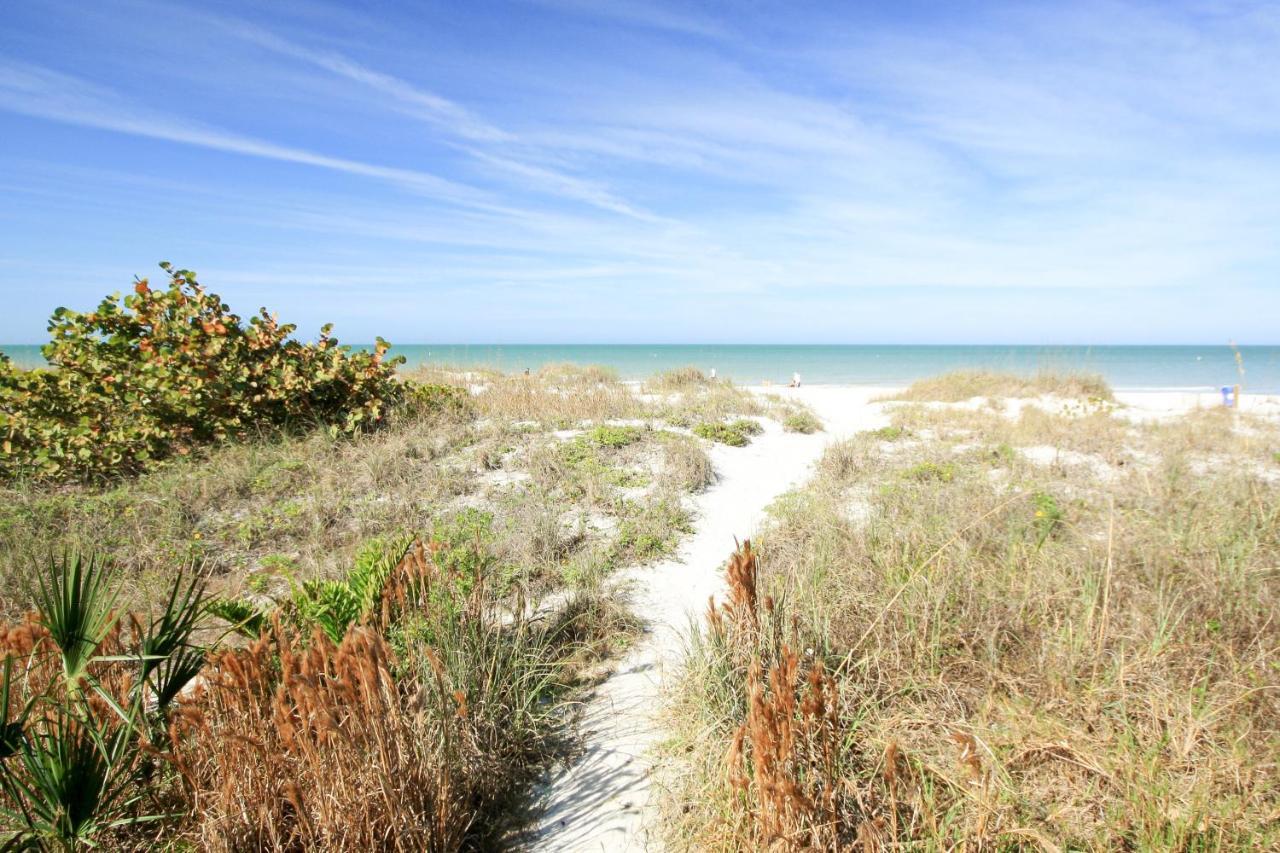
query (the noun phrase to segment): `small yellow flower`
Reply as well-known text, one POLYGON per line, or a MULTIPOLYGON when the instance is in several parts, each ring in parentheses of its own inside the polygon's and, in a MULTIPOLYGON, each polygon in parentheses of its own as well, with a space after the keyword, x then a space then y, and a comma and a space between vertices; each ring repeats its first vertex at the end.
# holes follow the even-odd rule
POLYGON ((1038 518, 1046 517, 1045 516, 1045 512, 1042 510, 1037 510, 1034 515, 1038 518))
POLYGON ((193 535, 194 540, 199 540, 203 538, 201 533, 197 531, 193 535))

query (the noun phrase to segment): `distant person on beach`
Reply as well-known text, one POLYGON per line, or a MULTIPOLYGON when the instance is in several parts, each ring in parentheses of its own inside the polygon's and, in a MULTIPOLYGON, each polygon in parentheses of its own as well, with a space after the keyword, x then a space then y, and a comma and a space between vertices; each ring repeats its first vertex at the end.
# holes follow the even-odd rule
POLYGON ((716 368, 712 367, 709 372, 709 377, 713 382, 717 377, 716 368))
POLYGON ((801 375, 797 372, 793 372, 793 373, 789 387, 795 388, 799 388, 801 385, 801 375))

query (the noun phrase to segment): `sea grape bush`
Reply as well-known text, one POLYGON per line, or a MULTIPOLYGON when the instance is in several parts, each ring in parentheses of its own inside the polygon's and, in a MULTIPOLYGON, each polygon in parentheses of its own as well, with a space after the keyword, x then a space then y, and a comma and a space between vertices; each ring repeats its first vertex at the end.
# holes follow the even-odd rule
POLYGON ((299 423, 326 425, 333 433, 352 433, 378 424, 406 392, 394 374, 403 358, 385 358, 389 345, 379 338, 372 353, 339 346, 327 324, 313 344, 291 339, 296 326, 282 323, 264 308, 245 323, 218 296, 197 283, 196 273, 161 263, 170 280, 164 289, 152 289, 146 279, 136 280, 132 294, 107 296, 94 311, 83 313, 59 307, 49 321, 50 341, 42 350, 52 369, 20 370, 0 355, 0 475, 61 479, 95 479, 142 470, 151 460, 190 453, 194 447, 225 440, 255 429, 299 423))

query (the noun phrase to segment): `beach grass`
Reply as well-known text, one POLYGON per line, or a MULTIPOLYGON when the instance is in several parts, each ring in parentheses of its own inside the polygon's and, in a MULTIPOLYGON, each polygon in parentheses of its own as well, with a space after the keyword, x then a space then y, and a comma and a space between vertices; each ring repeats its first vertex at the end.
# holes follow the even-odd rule
POLYGON ((977 397, 1000 398, 1022 398, 1049 395, 1087 401, 1111 401, 1114 393, 1101 375, 1044 371, 1028 375, 982 370, 960 370, 914 382, 904 390, 881 398, 885 400, 949 402, 957 402, 977 397))
POLYGON ((915 406, 897 410, 895 425, 830 446, 810 483, 778 500, 750 561, 740 554, 727 573, 729 591, 691 641, 684 675, 670 706, 664 822, 672 849, 885 849, 1208 850, 1271 849, 1280 843, 1280 778, 1271 757, 1280 746, 1280 629, 1273 618, 1280 601, 1280 485, 1266 458, 1280 442, 1277 424, 1210 410, 1165 423, 1134 424, 1094 410, 1008 412, 915 406))

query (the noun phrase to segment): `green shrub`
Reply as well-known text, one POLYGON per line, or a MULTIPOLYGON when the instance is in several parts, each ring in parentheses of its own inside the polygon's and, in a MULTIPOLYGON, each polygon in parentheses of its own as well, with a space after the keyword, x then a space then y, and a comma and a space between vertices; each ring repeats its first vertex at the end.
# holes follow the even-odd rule
POLYGON ((450 577, 454 579, 463 595, 469 594, 475 584, 494 572, 499 567, 493 554, 494 532, 494 516, 491 512, 468 507, 434 525, 431 536, 434 562, 450 577))
POLYGON ((377 424, 404 392, 394 373, 401 360, 384 358, 389 345, 379 338, 374 353, 354 352, 330 336, 331 325, 324 326, 317 342, 304 344, 290 338, 296 327, 281 323, 265 309, 244 324, 221 299, 198 284, 194 273, 160 264, 170 277, 167 289, 152 290, 145 279, 136 281, 133 294, 108 296, 93 312, 82 313, 59 307, 49 321, 50 341, 42 350, 52 369, 22 370, 0 358, 0 476, 94 479, 139 471, 151 461, 240 435, 249 430, 297 423, 324 424, 336 433, 350 433, 377 424))
POLYGON ((701 422, 693 427, 694 434, 705 439, 737 447, 745 446, 750 443, 750 437, 764 431, 757 421, 743 418, 728 423, 720 422, 701 422))

